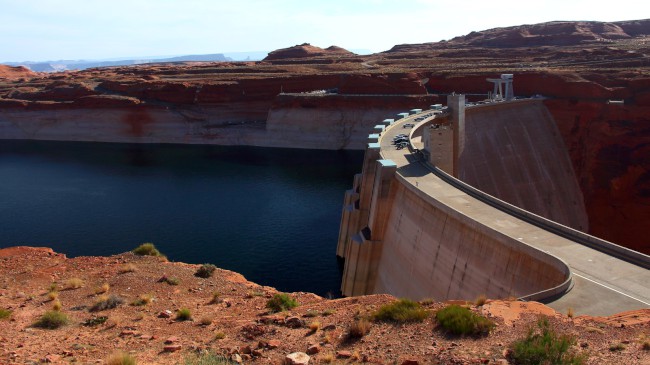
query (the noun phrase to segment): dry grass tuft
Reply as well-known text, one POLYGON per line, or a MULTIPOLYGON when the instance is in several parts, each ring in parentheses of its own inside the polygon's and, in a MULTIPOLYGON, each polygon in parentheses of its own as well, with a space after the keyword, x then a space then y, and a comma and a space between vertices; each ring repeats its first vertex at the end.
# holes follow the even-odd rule
POLYGON ((60 311, 62 308, 62 303, 57 299, 53 301, 52 308, 55 311, 60 311))
POLYGON ((72 279, 68 279, 65 283, 65 289, 71 290, 76 289, 78 289, 82 287, 84 283, 82 279, 78 278, 70 278, 72 279))
POLYGON ((110 285, 107 283, 105 283, 100 286, 96 288, 95 289, 95 294, 102 294, 107 293, 110 289, 110 285))
POLYGON ((129 354, 125 352, 121 351, 116 351, 111 354, 105 361, 105 365, 136 365, 137 363, 136 359, 129 354))
POLYGON ((134 264, 130 263, 126 263, 126 264, 121 265, 118 270, 118 273, 121 274, 132 272, 134 272, 136 271, 136 267, 134 264))
POLYGON ((57 291, 52 291, 47 294, 48 301, 53 301, 57 299, 59 295, 59 292, 57 291))
POLYGON ((370 321, 364 318, 360 318, 362 319, 355 320, 350 326, 348 330, 348 338, 353 339, 358 339, 364 337, 370 331, 371 325, 370 321))
POLYGON ((475 300, 475 305, 478 306, 482 306, 486 303, 487 299, 487 296, 483 294, 480 294, 475 300))
POLYGON ((309 328, 312 334, 316 332, 320 329, 321 325, 322 324, 318 321, 314 321, 309 324, 309 328))
POLYGON ((153 296, 150 294, 141 294, 138 299, 134 300, 131 304, 131 305, 136 306, 142 306, 150 304, 153 300, 153 296))

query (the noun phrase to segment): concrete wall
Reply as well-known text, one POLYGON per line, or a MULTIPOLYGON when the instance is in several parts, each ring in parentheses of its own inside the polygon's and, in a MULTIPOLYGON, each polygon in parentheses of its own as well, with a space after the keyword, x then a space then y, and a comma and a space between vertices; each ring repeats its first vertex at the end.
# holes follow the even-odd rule
MULTIPOLYGON (((437 300, 456 299, 472 300, 483 294, 491 298, 524 297, 548 290, 563 291, 569 289, 571 274, 568 266, 557 258, 521 242, 515 237, 503 234, 497 228, 481 223, 473 216, 462 212, 464 205, 469 204, 458 190, 433 176, 407 152, 396 151, 390 144, 391 136, 403 131, 399 125, 412 120, 400 121, 384 131, 379 139, 373 134, 367 149, 362 174, 356 178, 354 188, 347 193, 337 254, 345 258, 342 291, 344 295, 359 295, 375 293, 386 293, 415 299, 432 298, 437 300), (384 159, 392 157, 397 163, 394 175, 388 180, 384 159), (427 188, 412 181, 417 176, 427 188)), ((518 194, 534 197, 522 201, 535 203, 550 210, 561 209, 560 217, 579 216, 576 220, 566 220, 586 225, 583 207, 576 214, 571 194, 581 195, 554 125, 540 102, 513 102, 492 107, 480 107, 467 112, 463 149, 459 151, 458 172, 477 179, 480 186, 480 176, 505 190, 516 189, 518 194), (551 177, 558 181, 526 184, 524 179, 537 177, 536 172, 552 174, 558 171, 563 172, 551 177), (562 202, 549 198, 550 189, 557 189, 567 194, 562 202), (500 147, 512 150, 501 160, 489 153, 500 153, 500 147), (501 174, 481 171, 491 169, 494 162, 501 174), (471 164, 470 158, 478 160, 477 164, 471 164), (502 172, 503 168, 520 170, 502 172), (533 141, 531 135, 536 135, 539 140, 533 141), (515 141, 521 135, 524 142, 515 141), (489 150, 495 144, 505 144, 489 150), (561 149, 551 153, 546 149, 561 149)))
POLYGON ((477 106, 466 109, 465 132, 465 146, 459 156, 457 163, 459 179, 490 195, 526 210, 559 223, 584 232, 588 231, 588 220, 582 195, 566 148, 555 122, 541 100, 534 99, 477 106))
POLYGON ((396 178, 396 194, 384 238, 382 254, 378 264, 378 273, 373 293, 390 293, 396 296, 418 299, 433 298, 437 300, 456 299, 474 300, 478 295, 484 294, 491 298, 518 297, 544 290, 562 283, 568 275, 568 269, 558 260, 487 227, 479 224, 469 218, 396 178))

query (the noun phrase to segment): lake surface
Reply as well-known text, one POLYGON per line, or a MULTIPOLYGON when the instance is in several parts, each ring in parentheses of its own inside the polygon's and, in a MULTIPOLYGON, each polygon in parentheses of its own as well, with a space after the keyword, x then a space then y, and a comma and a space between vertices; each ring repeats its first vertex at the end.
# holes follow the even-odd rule
POLYGON ((213 263, 219 267, 239 272, 249 280, 285 291, 308 291, 323 295, 339 293, 340 275, 335 254, 344 191, 351 187, 353 175, 360 171, 363 155, 362 151, 328 151, 211 146, 114 144, 26 141, 0 141, 0 247, 23 245, 50 247, 71 257, 83 255, 109 255, 129 251, 144 242, 153 242, 170 260, 192 263, 213 263))

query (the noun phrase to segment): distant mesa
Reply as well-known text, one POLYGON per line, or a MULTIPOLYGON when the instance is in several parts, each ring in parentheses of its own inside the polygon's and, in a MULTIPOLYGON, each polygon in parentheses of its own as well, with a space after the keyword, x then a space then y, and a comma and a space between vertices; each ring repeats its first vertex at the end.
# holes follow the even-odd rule
POLYGON ((387 52, 391 53, 398 52, 413 52, 447 48, 470 47, 509 48, 520 47, 549 46, 570 46, 600 42, 607 42, 624 39, 630 39, 650 35, 650 19, 640 20, 613 22, 579 21, 556 21, 536 24, 497 28, 480 31, 475 31, 463 36, 456 37, 448 41, 430 43, 397 45, 387 52))
POLYGON ((334 56, 338 57, 345 56, 355 56, 356 54, 340 47, 332 46, 324 49, 319 47, 313 46, 308 43, 303 43, 303 44, 277 50, 270 52, 264 60, 266 61, 277 60, 302 58, 325 57, 330 57, 334 56))

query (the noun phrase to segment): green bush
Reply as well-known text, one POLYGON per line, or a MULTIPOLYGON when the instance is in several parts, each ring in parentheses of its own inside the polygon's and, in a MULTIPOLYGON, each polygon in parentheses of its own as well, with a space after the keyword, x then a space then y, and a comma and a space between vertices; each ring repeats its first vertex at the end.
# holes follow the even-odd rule
POLYGON ((134 254, 142 256, 149 256, 164 257, 152 243, 143 243, 132 251, 134 254))
POLYGON ((184 321, 191 320, 192 317, 191 314, 190 310, 186 308, 183 308, 178 310, 176 316, 176 320, 180 321, 184 321))
POLYGON ((114 308, 123 303, 124 303, 124 299, 121 298, 115 295, 108 296, 104 296, 100 297, 98 301, 89 309, 92 312, 96 311, 100 311, 114 308))
POLYGON ((273 312, 278 312, 294 308, 298 306, 298 302, 285 293, 277 293, 272 298, 267 301, 266 307, 273 312))
POLYGON ((567 335, 558 335, 550 326, 548 320, 545 318, 539 320, 537 324, 539 331, 531 328, 525 338, 513 343, 510 357, 515 364, 522 365, 546 364, 553 365, 575 365, 584 364, 587 357, 569 352, 570 347, 575 343, 575 339, 567 335))
POLYGON ((100 325, 104 323, 108 320, 108 317, 104 316, 99 316, 101 317, 94 317, 87 320, 82 323, 82 325, 92 327, 100 325))
POLYGON ((216 354, 212 352, 206 352, 206 353, 190 355, 184 359, 184 365, 236 365, 237 363, 228 359, 222 355, 216 354))
POLYGON ((0 309, 0 320, 3 319, 10 317, 12 313, 12 311, 4 309, 0 309))
POLYGON ((376 321, 399 322, 397 323, 410 322, 422 322, 429 316, 429 312, 418 303, 408 299, 401 299, 392 303, 384 305, 375 312, 373 313, 372 318, 376 321))
POLYGON ((194 275, 201 278, 207 278, 211 277, 213 273, 216 269, 216 266, 212 264, 203 264, 195 273, 194 275))
POLYGON ((63 313, 59 311, 51 310, 44 313, 33 325, 33 327, 43 328, 48 329, 56 329, 67 324, 69 321, 68 317, 63 313))
POLYGON ((481 335, 488 334, 495 326, 493 322, 486 318, 476 314, 464 307, 457 305, 451 305, 439 310, 436 314, 436 319, 445 330, 450 333, 456 335, 481 335))

